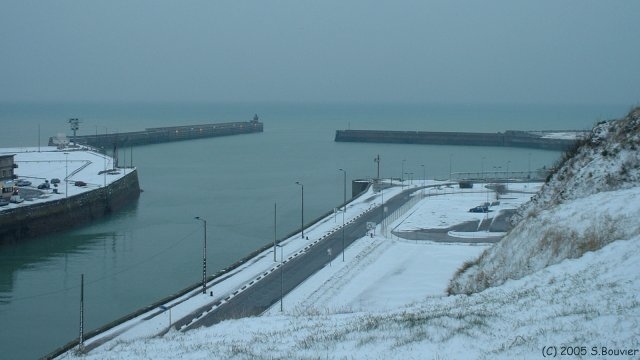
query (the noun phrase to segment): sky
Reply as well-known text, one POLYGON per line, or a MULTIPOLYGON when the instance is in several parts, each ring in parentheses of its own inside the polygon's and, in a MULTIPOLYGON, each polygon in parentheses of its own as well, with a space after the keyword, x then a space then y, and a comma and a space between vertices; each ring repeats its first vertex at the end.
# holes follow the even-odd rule
POLYGON ((163 0, 59 1, 0 0, 0 102, 78 101, 89 102, 112 101, 277 102, 492 103, 518 103, 637 104, 640 98, 640 49, 637 45, 639 2, 634 0, 606 1, 592 0, 540 1, 406 0, 394 1, 362 0, 265 0, 173 1, 163 0))

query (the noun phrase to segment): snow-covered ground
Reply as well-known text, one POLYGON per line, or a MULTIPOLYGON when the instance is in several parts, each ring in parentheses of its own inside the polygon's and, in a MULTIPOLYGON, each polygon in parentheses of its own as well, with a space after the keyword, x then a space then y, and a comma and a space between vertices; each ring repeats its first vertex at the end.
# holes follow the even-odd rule
MULTIPOLYGON (((473 296, 446 296, 446 289, 452 276, 463 263, 478 257, 490 244, 447 244, 386 238, 376 228, 376 236, 362 238, 346 250, 344 263, 340 256, 284 298, 282 313, 278 302, 260 318, 227 321, 212 327, 183 333, 173 330, 161 337, 169 324, 197 309, 246 287, 265 272, 276 271, 281 252, 274 263, 272 250, 268 250, 229 274, 209 289, 219 296, 202 295, 198 289, 166 305, 170 310, 156 309, 86 342, 87 347, 94 341, 107 341, 84 356, 88 358, 234 358, 311 358, 317 357, 398 358, 479 358, 539 356, 542 345, 561 345, 576 336, 584 338, 579 344, 611 347, 635 344, 632 337, 607 336, 597 343, 589 334, 603 332, 596 324, 615 322, 623 333, 636 324, 639 318, 631 316, 628 325, 615 317, 617 312, 638 311, 639 295, 612 297, 608 290, 619 289, 619 279, 630 286, 633 294, 640 294, 638 272, 619 271, 611 259, 615 251, 635 251, 638 242, 630 241, 590 256, 588 264, 578 261, 551 267, 533 277, 515 281, 473 296), (599 318, 594 324, 578 331, 575 321, 599 318), (611 274, 594 274, 596 264, 611 274), (586 294, 591 286, 600 286, 598 292, 586 294), (600 311, 594 307, 598 302, 604 302, 600 311)), ((447 226, 479 214, 468 213, 468 208, 486 200, 487 193, 441 187, 419 202, 395 222, 393 226, 427 227, 436 226, 429 219, 435 216, 440 226, 447 226)), ((382 197, 370 190, 351 203, 347 210, 347 222, 378 204, 382 197)), ((524 192, 506 194, 505 206, 516 207, 531 196, 525 192, 538 190, 539 184, 511 184, 509 189, 524 192)), ((341 222, 330 216, 306 231, 313 242, 331 231, 337 231, 341 222)), ((282 243, 284 259, 304 251, 310 243, 294 236, 282 243)), ((567 211, 569 217, 580 209, 594 204, 581 204, 567 211)), ((386 200, 402 189, 385 189, 386 200)), ((633 257, 622 259, 630 267, 638 266, 633 257)), ((567 219, 557 216, 558 227, 567 219)))
POLYGON ((0 208, 0 211, 21 206, 27 206, 33 203, 55 200, 67 196, 75 195, 105 186, 121 178, 135 169, 129 168, 119 168, 113 171, 104 172, 113 168, 113 158, 85 148, 74 149, 72 148, 59 150, 55 147, 43 147, 39 148, 0 148, 0 155, 15 154, 14 163, 18 165, 15 172, 19 179, 29 180, 32 184, 26 189, 36 189, 38 185, 55 178, 61 181, 58 185, 56 194, 54 185, 50 184, 50 189, 40 190, 41 195, 18 204, 10 204, 0 208), (76 181, 83 181, 87 186, 75 186, 76 181))
MULTIPOLYGON (((151 336, 168 325, 168 313, 155 317, 164 324, 150 333, 119 337, 81 357, 86 359, 171 358, 196 359, 362 358, 371 359, 487 359, 540 358, 544 355, 581 354, 575 358, 638 358, 640 351, 640 236, 618 240, 597 251, 547 267, 533 274, 472 295, 444 296, 447 281, 465 259, 473 258, 489 245, 418 243, 375 236, 363 238, 347 249, 344 264, 339 257, 284 298, 282 314, 278 303, 261 317, 227 321, 208 328, 202 328, 184 333, 173 330, 161 337, 151 336)), ((579 211, 585 206, 596 206, 601 199, 594 198, 564 211, 579 211)), ((563 227, 566 219, 551 217, 546 220, 549 226, 563 227)), ((608 210, 612 217, 623 215, 612 206, 608 210)), ((629 190, 640 196, 640 187, 629 190)), ((638 214, 639 203, 633 210, 638 214)))
POLYGON ((488 189, 481 184, 476 184, 474 189, 430 188, 424 190, 425 195, 441 195, 439 196, 427 197, 429 201, 421 201, 412 211, 412 216, 401 220, 391 225, 394 230, 400 232, 424 229, 446 229, 467 222, 476 222, 491 221, 493 217, 506 210, 514 210, 527 201, 540 189, 542 183, 515 183, 508 185, 509 193, 497 198, 495 191, 488 189), (489 213, 474 213, 467 210, 485 203, 494 203, 489 213))

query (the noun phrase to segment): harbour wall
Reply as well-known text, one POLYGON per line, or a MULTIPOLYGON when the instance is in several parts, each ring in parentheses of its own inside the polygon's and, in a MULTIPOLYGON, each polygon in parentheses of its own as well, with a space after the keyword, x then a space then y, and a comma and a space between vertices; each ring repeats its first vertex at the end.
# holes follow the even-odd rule
POLYGON ((3 210, 0 214, 0 244, 16 242, 20 240, 63 230, 84 224, 109 214, 138 199, 140 192, 137 170, 133 169, 130 173, 115 181, 110 185, 66 198, 3 210))
POLYGON ((569 149, 577 141, 570 139, 547 138, 537 134, 523 131, 507 131, 503 133, 483 133, 406 131, 366 130, 336 130, 335 142, 358 142, 381 143, 419 144, 438 145, 486 146, 507 147, 515 147, 562 151, 569 149))
MULTIPOLYGON (((236 122, 179 126, 152 128, 148 128, 143 131, 106 134, 86 135, 73 137, 71 141, 75 143, 89 146, 100 149, 107 149, 115 146, 119 147, 151 144, 195 139, 263 132, 263 123, 255 120, 247 122, 236 122)), ((57 139, 52 136, 49 140, 49 146, 55 146, 57 139)))

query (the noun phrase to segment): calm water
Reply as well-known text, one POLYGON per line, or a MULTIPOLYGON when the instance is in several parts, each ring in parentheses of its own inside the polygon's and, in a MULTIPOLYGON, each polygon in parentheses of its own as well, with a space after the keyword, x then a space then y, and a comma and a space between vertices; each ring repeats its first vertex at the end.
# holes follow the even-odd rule
POLYGON ((521 149, 469 147, 334 143, 335 129, 370 129, 497 132, 506 130, 571 129, 589 129, 596 121, 623 116, 628 109, 624 106, 530 106, 356 105, 217 104, 0 104, 0 147, 21 147, 45 145, 49 136, 62 132, 69 133, 67 120, 75 116, 82 120, 79 134, 89 134, 141 130, 147 127, 248 120, 257 112, 266 126, 264 133, 135 147, 120 155, 121 159, 138 167, 141 186, 144 191, 136 203, 112 216, 79 229, 0 247, 0 348, 4 357, 16 359, 42 356, 78 336, 80 274, 85 274, 85 330, 94 329, 199 281, 201 276, 202 224, 192 218, 199 216, 208 220, 208 273, 225 267, 271 240, 273 236, 273 204, 278 203, 278 237, 283 236, 300 226, 300 187, 294 183, 300 180, 305 186, 305 220, 314 218, 341 203, 343 179, 339 168, 347 169, 347 181, 376 175, 375 156, 381 155, 381 177, 399 177, 404 159, 404 170, 421 179, 424 170, 428 178, 446 178, 451 164, 452 171, 478 171, 508 164, 513 171, 525 171, 551 165, 559 156, 558 152, 521 149))

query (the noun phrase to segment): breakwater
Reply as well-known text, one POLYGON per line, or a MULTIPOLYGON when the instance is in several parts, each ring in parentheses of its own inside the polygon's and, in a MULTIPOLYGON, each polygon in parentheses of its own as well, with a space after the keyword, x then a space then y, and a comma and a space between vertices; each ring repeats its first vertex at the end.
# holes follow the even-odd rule
POLYGON ((4 210, 0 214, 0 243, 9 243, 49 233, 63 230, 93 221, 121 208, 135 200, 139 197, 140 191, 137 170, 133 169, 130 173, 115 181, 107 186, 65 198, 4 210))
MULTIPOLYGON (((76 136, 70 140, 76 144, 86 145, 100 149, 107 149, 115 146, 118 147, 142 145, 195 139, 263 132, 263 123, 259 122, 257 116, 252 121, 244 122, 235 122, 208 124, 192 125, 166 127, 148 128, 143 131, 76 136)), ((60 140, 54 137, 49 137, 49 146, 57 146, 60 140)))
MULTIPOLYGON (((335 142, 359 142, 382 143, 418 144, 439 145, 480 146, 515 147, 564 151, 571 147, 576 142, 575 138, 564 138, 550 137, 551 132, 507 131, 503 133, 485 133, 449 132, 403 131, 369 130, 336 130, 335 142)), ((578 131, 559 131, 555 133, 582 134, 578 131)))

